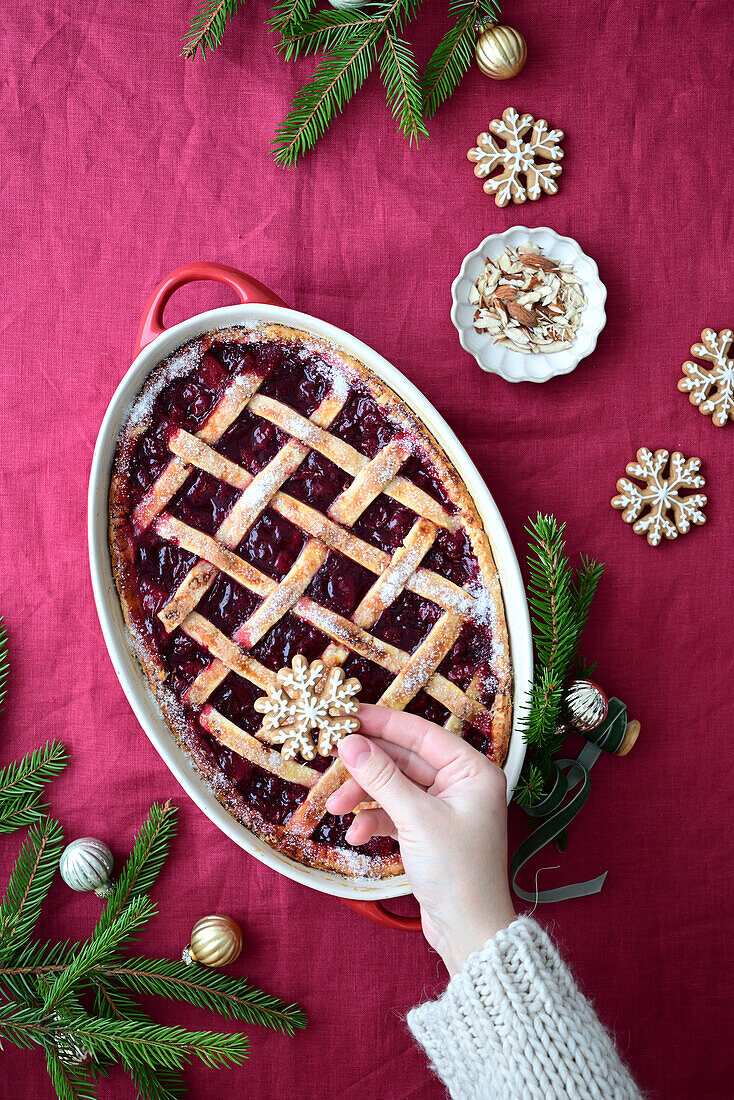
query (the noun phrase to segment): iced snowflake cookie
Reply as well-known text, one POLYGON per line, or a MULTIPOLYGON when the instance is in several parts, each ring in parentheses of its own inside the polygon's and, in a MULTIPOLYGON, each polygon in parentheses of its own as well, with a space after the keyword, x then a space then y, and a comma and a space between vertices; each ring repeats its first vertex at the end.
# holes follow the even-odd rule
POLYGON ((358 711, 357 693, 362 689, 359 680, 352 678, 346 679, 343 670, 337 666, 327 668, 320 659, 309 663, 303 655, 293 657, 291 668, 285 667, 277 673, 276 684, 254 702, 254 709, 264 715, 262 727, 257 734, 258 739, 269 743, 282 745, 281 755, 287 760, 299 755, 306 761, 314 760, 317 750, 320 756, 328 756, 345 735, 359 730, 359 721, 351 716, 358 711), (316 743, 311 731, 316 733, 316 743))
POLYGON ((707 367, 701 363, 686 361, 682 367, 685 377, 678 382, 678 389, 689 394, 689 400, 703 415, 710 415, 715 426, 722 427, 730 420, 734 421, 734 359, 729 357, 733 336, 731 329, 722 330, 717 334, 713 329, 705 329, 701 336, 701 343, 691 346, 691 354, 712 365, 707 367))
POLYGON ((493 119, 488 126, 491 133, 481 133, 477 139, 477 146, 468 151, 468 159, 475 163, 474 174, 485 181, 483 187, 488 194, 494 194, 496 206, 504 207, 511 201, 517 204, 537 200, 543 191, 549 194, 555 194, 559 188, 554 179, 562 173, 562 167, 557 163, 564 155, 559 144, 564 135, 562 130, 549 130, 547 122, 542 119, 535 121, 530 114, 519 115, 515 108, 507 108, 500 119, 493 119), (499 146, 492 134, 504 142, 504 146, 499 146))
POLYGON ((700 458, 685 459, 680 452, 670 453, 666 450, 656 450, 653 454, 648 448, 641 448, 637 453, 637 461, 627 465, 626 473, 645 484, 641 485, 622 477, 617 483, 618 495, 611 500, 612 507, 623 510, 622 517, 625 522, 632 523, 635 533, 646 536, 650 546, 657 546, 663 538, 674 539, 690 530, 691 525, 702 525, 706 519, 703 509, 708 500, 704 494, 688 492, 705 486, 705 478, 699 473, 701 462, 700 458))

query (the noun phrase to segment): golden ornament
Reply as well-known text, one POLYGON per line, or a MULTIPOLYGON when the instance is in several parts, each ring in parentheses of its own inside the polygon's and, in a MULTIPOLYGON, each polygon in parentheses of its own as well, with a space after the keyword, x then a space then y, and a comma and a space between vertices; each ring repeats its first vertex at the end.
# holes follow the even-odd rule
POLYGON ((480 71, 485 75, 496 80, 506 80, 518 75, 524 66, 527 59, 527 48, 524 38, 519 32, 508 26, 497 24, 490 24, 482 28, 475 46, 475 58, 480 71))
POLYGON ((242 951, 243 939, 241 928, 236 921, 226 915, 217 914, 207 916, 196 922, 191 934, 190 944, 185 948, 182 957, 187 965, 195 961, 210 967, 222 967, 236 960, 242 951))

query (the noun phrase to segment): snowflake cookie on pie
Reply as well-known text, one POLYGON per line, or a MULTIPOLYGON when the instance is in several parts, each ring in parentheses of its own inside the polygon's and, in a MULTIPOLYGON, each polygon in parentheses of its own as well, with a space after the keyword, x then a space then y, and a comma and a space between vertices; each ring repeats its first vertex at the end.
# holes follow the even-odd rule
POLYGON ((482 188, 489 194, 494 194, 496 206, 504 207, 511 201, 516 204, 537 200, 543 192, 554 195, 558 189, 556 181, 563 168, 556 162, 563 158, 563 151, 559 144, 565 136, 561 130, 549 130, 545 119, 534 120, 531 114, 519 115, 515 108, 507 108, 500 119, 493 119, 488 126, 491 133, 484 132, 478 135, 477 146, 469 150, 466 157, 475 164, 474 174, 485 181, 482 188), (495 137, 505 144, 499 145, 495 137))
POLYGON ((264 715, 263 724, 257 735, 261 741, 282 746, 281 753, 285 759, 294 759, 299 753, 305 761, 312 761, 317 753, 326 758, 347 734, 356 732, 360 727, 358 719, 352 717, 358 710, 356 696, 361 689, 361 683, 355 678, 346 679, 343 670, 337 666, 326 669, 321 660, 308 662, 303 655, 295 655, 290 667, 282 668, 277 674, 276 683, 268 687, 267 694, 255 700, 254 709, 264 715), (318 740, 313 740, 312 731, 318 740))

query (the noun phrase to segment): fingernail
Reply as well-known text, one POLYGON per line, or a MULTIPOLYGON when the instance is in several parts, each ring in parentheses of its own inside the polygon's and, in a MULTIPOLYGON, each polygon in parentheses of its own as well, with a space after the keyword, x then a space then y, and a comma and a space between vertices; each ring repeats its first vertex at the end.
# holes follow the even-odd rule
POLYGON ((369 741, 364 737, 357 735, 351 735, 344 740, 339 748, 339 754, 341 758, 346 765, 358 768, 365 764, 371 752, 371 746, 369 741))
POLYGON ((333 801, 333 796, 327 800, 325 804, 325 807, 328 812, 332 812, 331 809, 331 805, 333 801))

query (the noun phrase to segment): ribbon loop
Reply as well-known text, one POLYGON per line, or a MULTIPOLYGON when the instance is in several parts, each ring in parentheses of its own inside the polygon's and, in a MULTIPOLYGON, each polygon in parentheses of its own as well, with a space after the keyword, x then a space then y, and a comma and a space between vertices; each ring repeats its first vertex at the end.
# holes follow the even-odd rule
POLYGON ((519 886, 516 880, 519 873, 528 862, 568 827, 583 807, 591 790, 590 770, 603 751, 614 753, 622 743, 627 724, 625 704, 613 697, 609 702, 608 714, 603 723, 585 735, 587 741, 577 759, 564 759, 553 761, 554 772, 550 788, 542 800, 526 810, 530 817, 544 819, 518 847, 510 862, 510 873, 513 890, 523 900, 535 903, 550 903, 593 894, 601 890, 606 878, 606 871, 593 879, 552 889, 530 892, 519 886), (566 802, 567 795, 575 791, 571 798, 566 802))

